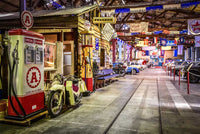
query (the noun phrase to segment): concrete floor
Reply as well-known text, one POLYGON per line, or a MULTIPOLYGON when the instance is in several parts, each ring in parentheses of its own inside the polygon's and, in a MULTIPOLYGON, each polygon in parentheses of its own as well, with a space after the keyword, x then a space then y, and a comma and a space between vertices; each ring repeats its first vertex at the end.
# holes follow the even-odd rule
POLYGON ((109 134, 171 134, 200 134, 200 126, 199 128, 200 120, 200 84, 191 84, 190 87, 191 90, 189 96, 187 93, 187 81, 181 78, 181 86, 178 85, 178 77, 176 77, 176 81, 173 81, 173 77, 168 76, 166 72, 162 69, 147 69, 136 75, 127 75, 112 84, 100 89, 99 89, 88 97, 84 97, 79 108, 69 110, 57 117, 52 119, 48 118, 44 118, 34 122, 30 127, 19 126, 0 123, 0 133, 5 134, 57 134, 69 133, 76 134, 102 134, 106 132, 109 134), (107 128, 119 113, 119 115, 109 129, 107 128), (119 111, 124 108, 121 113, 119 111), (128 102, 126 106, 124 104, 128 102))

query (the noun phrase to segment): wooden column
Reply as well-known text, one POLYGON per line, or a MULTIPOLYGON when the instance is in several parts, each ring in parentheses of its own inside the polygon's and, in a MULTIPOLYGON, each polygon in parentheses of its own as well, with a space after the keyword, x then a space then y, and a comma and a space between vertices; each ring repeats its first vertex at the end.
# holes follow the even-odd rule
POLYGON ((112 39, 112 43, 113 47, 112 46, 113 50, 113 63, 115 63, 116 59, 115 55, 116 57, 116 47, 117 39, 112 39))
POLYGON ((75 70, 74 74, 75 76, 79 76, 80 74, 80 72, 79 67, 80 69, 78 62, 78 48, 79 50, 78 45, 78 39, 79 37, 78 28, 73 28, 74 43, 74 72, 75 70))

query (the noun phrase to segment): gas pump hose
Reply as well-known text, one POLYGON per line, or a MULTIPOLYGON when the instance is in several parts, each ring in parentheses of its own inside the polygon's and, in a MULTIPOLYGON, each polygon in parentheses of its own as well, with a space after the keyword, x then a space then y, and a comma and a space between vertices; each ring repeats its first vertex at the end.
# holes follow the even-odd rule
MULTIPOLYGON (((9 82, 10 80, 9 85, 9 92, 8 90, 9 94, 9 98, 11 106, 14 111, 19 117, 24 118, 26 115, 26 113, 23 107, 19 101, 19 100, 15 92, 15 89, 13 89, 17 87, 14 87, 13 80, 14 79, 13 76, 15 67, 16 65, 16 73, 17 71, 16 58, 18 61, 18 49, 16 49, 16 46, 13 52, 12 51, 13 61, 13 65, 11 69, 11 63, 9 53, 7 53, 8 59, 9 61, 8 62, 10 75, 9 82), (19 114, 19 113, 15 108, 12 101, 11 94, 11 90, 18 104, 24 115, 19 114), (16 56, 15 58, 15 54, 16 52, 16 56)), ((18 48, 18 44, 19 42, 17 39, 17 43, 16 45, 18 48)), ((18 73, 14 74, 17 75, 17 74, 18 73)))

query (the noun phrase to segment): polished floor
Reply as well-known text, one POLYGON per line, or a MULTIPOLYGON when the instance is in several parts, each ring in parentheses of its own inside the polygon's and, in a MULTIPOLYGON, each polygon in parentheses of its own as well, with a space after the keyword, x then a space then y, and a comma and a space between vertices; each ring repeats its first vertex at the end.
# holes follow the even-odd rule
POLYGON ((14 125, 0 123, 0 133, 4 134, 78 134, 102 134, 106 133, 111 134, 200 134, 200 83, 190 85, 190 94, 187 94, 187 83, 185 79, 181 79, 181 86, 178 85, 178 76, 174 81, 173 77, 168 76, 166 72, 162 69, 147 69, 136 75, 127 75, 123 78, 120 78, 115 82, 103 88, 95 90, 96 92, 87 97, 84 97, 81 104, 78 108, 69 110, 55 118, 43 118, 32 123, 31 127, 27 127, 14 125))

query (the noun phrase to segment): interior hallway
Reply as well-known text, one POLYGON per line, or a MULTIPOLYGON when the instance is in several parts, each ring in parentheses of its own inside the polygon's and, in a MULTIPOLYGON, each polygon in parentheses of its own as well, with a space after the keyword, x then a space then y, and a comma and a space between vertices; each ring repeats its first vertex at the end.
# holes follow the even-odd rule
POLYGON ((191 95, 186 95, 186 85, 184 81, 182 83, 180 89, 176 82, 174 82, 172 77, 168 76, 163 69, 147 69, 136 75, 127 75, 123 78, 121 78, 117 81, 103 88, 99 89, 88 97, 84 97, 79 108, 69 110, 56 118, 48 119, 43 118, 33 123, 31 127, 18 126, 5 124, 0 123, 0 133, 15 134, 41 134, 39 133, 50 134, 76 133, 85 134, 101 134, 105 133, 114 134, 124 134, 128 133, 133 134, 200 134, 200 108, 199 104, 200 100, 200 84, 195 84, 191 85, 191 95))

